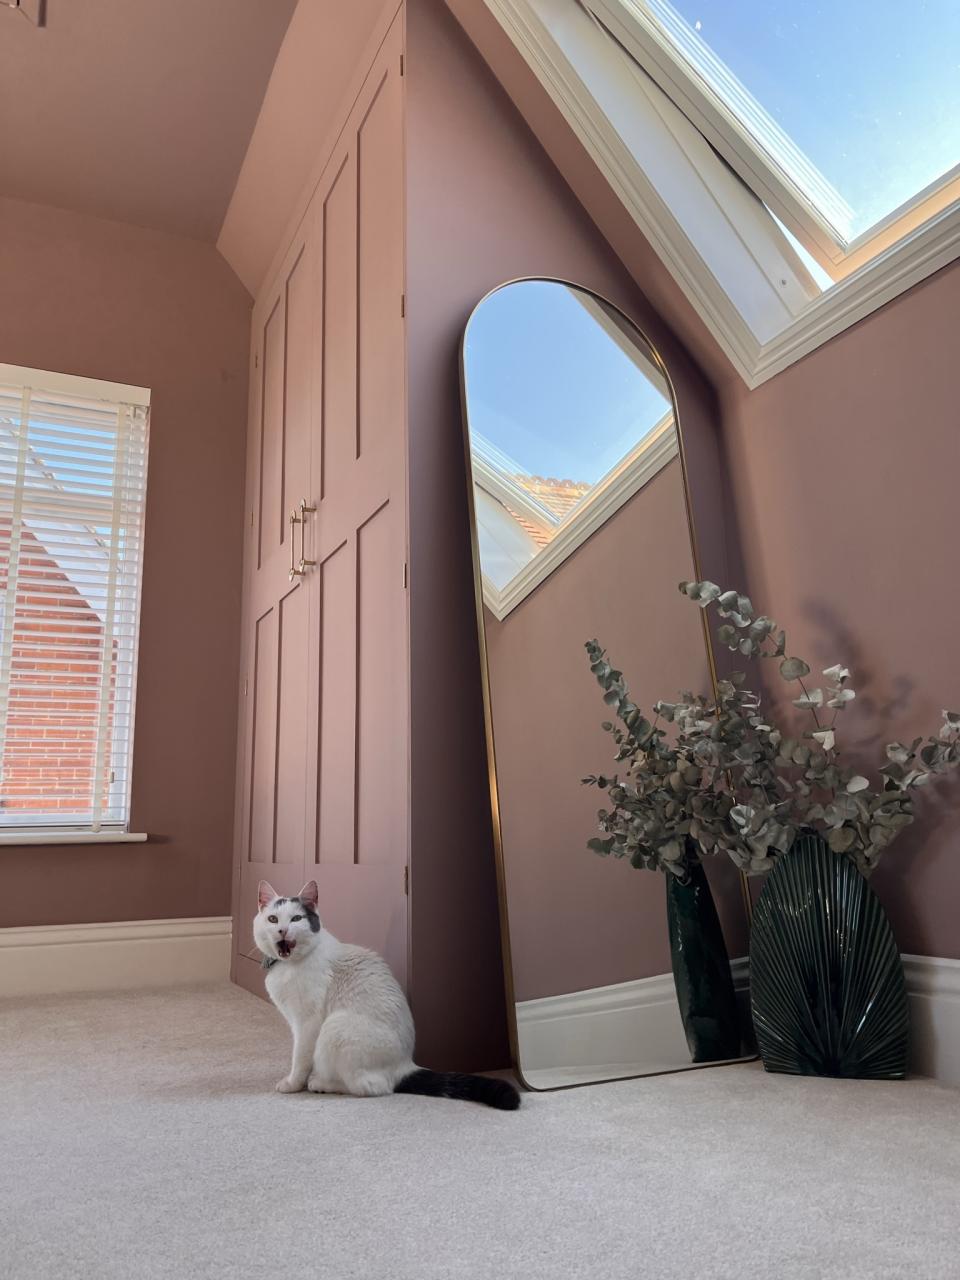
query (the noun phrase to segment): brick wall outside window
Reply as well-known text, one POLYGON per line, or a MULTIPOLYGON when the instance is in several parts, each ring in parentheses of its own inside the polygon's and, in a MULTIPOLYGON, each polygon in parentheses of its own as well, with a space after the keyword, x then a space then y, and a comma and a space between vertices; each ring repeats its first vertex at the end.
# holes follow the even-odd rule
MULTIPOLYGON (((2 760, 2 811, 29 810, 67 815, 91 810, 96 763, 103 634, 102 620, 35 536, 24 527, 20 551, 21 577, 29 573, 30 585, 18 595, 15 609, 8 706, 2 760), (37 648, 36 637, 54 626, 59 635, 37 648)), ((7 589, 11 522, 0 519, 0 593, 7 589)), ((106 740, 109 744, 113 722, 116 651, 114 643, 107 688, 106 740)), ((100 782, 105 794, 110 782, 110 762, 107 750, 100 782)))

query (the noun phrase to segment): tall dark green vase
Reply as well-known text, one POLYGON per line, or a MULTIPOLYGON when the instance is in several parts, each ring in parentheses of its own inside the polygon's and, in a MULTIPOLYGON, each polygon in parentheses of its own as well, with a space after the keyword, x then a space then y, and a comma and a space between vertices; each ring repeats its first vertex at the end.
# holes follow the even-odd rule
POLYGON ((871 1079, 902 1079, 907 1072, 908 1010, 902 962, 887 918, 876 895, 848 856, 834 853, 817 833, 799 835, 789 853, 777 861, 765 884, 755 908, 751 937, 751 1006, 758 1045, 766 1071, 806 1075, 871 1079))
POLYGON ((667 916, 673 974, 681 1016, 692 1060, 697 1063, 733 1059, 741 1055, 741 1037, 737 1005, 728 956, 714 901, 702 865, 693 861, 687 880, 683 882, 673 875, 666 875, 667 916))

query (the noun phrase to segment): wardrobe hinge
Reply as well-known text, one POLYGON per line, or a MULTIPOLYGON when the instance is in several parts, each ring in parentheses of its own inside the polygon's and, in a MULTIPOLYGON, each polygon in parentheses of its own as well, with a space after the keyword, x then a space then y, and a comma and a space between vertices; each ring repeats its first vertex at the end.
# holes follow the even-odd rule
POLYGON ((248 694, 248 681, 245 677, 243 684, 243 696, 246 698, 248 694))
POLYGON ((404 589, 407 589, 408 585, 408 563, 405 561, 402 568, 402 584, 404 589))
POLYGON ((404 866, 403 883, 404 894, 409 896, 409 866, 404 866))
POLYGON ((255 369, 259 367, 259 352, 255 352, 255 369))
POLYGON ((402 53, 400 56, 400 75, 403 76, 404 74, 404 56, 402 53))
POLYGON ((400 310, 401 318, 405 318, 405 294, 401 294, 400 306, 400 310))

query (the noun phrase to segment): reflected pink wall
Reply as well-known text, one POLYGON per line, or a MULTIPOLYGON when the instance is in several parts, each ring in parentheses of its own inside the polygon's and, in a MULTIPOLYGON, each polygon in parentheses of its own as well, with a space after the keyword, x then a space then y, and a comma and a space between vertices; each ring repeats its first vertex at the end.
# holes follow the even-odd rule
MULTIPOLYGON (((682 420, 691 439, 697 440, 698 483, 704 492, 717 473, 713 394, 604 241, 443 3, 439 0, 408 0, 407 245, 408 428, 410 439, 411 574, 412 730, 412 846, 420 869, 411 888, 413 991, 432 1024, 463 1025, 464 1056, 480 1041, 504 1058, 494 867, 490 830, 461 432, 458 353, 459 336, 474 305, 491 287, 521 275, 566 277, 613 299, 654 338, 677 382, 682 420)), ((712 562, 723 567, 726 552, 722 530, 714 529, 708 541, 712 562)), ((595 866, 584 849, 584 865, 626 878, 626 867, 595 866)), ((648 887, 662 908, 663 884, 651 875, 648 887)), ((597 692, 591 719, 602 720, 597 692)), ((576 769, 571 789, 579 797, 576 769)))
MULTIPOLYGON (((501 622, 485 614, 516 998, 531 999, 662 974, 670 970, 662 874, 632 869, 628 862, 598 856, 586 850, 586 840, 597 833, 596 810, 608 806, 607 793, 579 782, 587 774, 624 772, 614 761, 615 745, 599 725, 610 715, 585 657, 584 640, 597 637, 624 675, 632 696, 647 714, 658 699, 673 699, 682 688, 707 690, 709 682, 699 611, 680 595, 675 586, 692 572, 680 467, 674 459, 501 622)), ((734 930, 731 944, 743 945, 738 880, 720 865, 722 907, 734 930)))
POLYGON ((0 360, 15 364, 146 386, 153 390, 133 777, 132 829, 150 833, 150 843, 91 846, 0 846, 0 927, 227 914, 229 910, 239 629, 241 530, 250 298, 212 245, 37 205, 0 199, 0 360))
MULTIPOLYGON (((850 761, 867 774, 882 761, 885 742, 937 731, 942 707, 960 708, 956 589, 958 574, 956 517, 960 454, 957 335, 960 330, 960 264, 953 264, 751 393, 732 382, 723 395, 723 423, 747 583, 754 603, 786 626, 791 648, 818 670, 839 661, 849 666, 858 697, 842 719, 842 746, 850 761)), ((873 882, 892 919, 898 943, 905 952, 960 958, 960 778, 954 776, 916 798, 917 821, 886 853, 873 882)))

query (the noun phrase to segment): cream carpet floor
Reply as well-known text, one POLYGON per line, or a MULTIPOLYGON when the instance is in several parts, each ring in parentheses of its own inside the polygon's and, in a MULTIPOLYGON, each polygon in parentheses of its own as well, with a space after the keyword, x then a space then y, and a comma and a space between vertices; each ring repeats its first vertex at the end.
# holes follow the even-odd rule
POLYGON ((0 1274, 7 1280, 158 1277, 359 1280, 621 1280, 727 1280, 949 1280, 960 1276, 960 1094, 921 1080, 889 1085, 770 1077, 751 1064, 525 1097, 518 1113, 497 1113, 473 1104, 413 1097, 363 1100, 274 1093, 273 1084, 286 1069, 287 1033, 274 1010, 234 987, 221 987, 0 1002, 0 1274))

